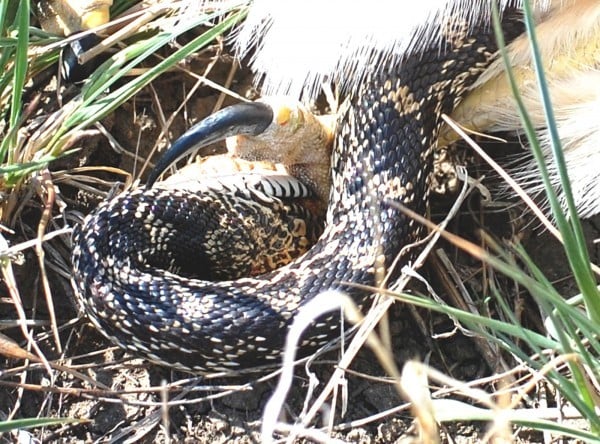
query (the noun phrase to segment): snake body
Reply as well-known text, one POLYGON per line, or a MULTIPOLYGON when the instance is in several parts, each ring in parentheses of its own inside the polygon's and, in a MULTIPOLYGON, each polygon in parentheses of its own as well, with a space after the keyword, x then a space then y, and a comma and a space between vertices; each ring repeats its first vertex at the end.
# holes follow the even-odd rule
MULTIPOLYGON (((307 251, 317 240, 323 229, 323 213, 314 194, 305 184, 294 177, 272 170, 261 170, 250 172, 227 172, 228 163, 237 160, 222 156, 206 158, 219 164, 219 173, 211 176, 202 165, 192 164, 157 185, 162 189, 176 193, 183 188, 201 199, 205 209, 198 220, 191 218, 186 222, 189 226, 184 230, 192 234, 189 239, 174 240, 165 251, 178 251, 184 254, 180 259, 170 260, 167 255, 162 259, 149 259, 154 266, 181 274, 190 274, 199 279, 216 280, 235 279, 246 276, 254 276, 279 268, 307 251)), ((181 216, 185 218, 186 214, 182 211, 181 216)))
MULTIPOLYGON (((87 218, 74 237, 73 265, 80 298, 91 320, 113 342, 154 362, 197 373, 228 371, 278 363, 287 331, 299 307, 325 290, 340 289, 360 302, 367 302, 369 293, 350 284, 377 285, 377 277, 390 270, 395 277, 400 271, 391 268, 401 248, 419 238, 420 227, 393 204, 400 203, 421 214, 425 211, 432 150, 441 124, 441 113, 449 113, 459 101, 465 89, 487 65, 494 51, 494 42, 486 22, 467 28, 458 22, 440 23, 442 39, 370 74, 357 94, 342 124, 332 156, 332 188, 325 229, 315 245, 302 257, 279 269, 258 277, 214 282, 199 279, 195 269, 202 264, 198 252, 203 236, 220 216, 219 201, 234 201, 233 207, 244 208, 244 192, 209 191, 202 194, 153 188, 130 191, 102 205, 87 218)), ((302 353, 306 354, 325 344, 339 328, 339 319, 332 315, 317 320, 301 344, 302 353)))

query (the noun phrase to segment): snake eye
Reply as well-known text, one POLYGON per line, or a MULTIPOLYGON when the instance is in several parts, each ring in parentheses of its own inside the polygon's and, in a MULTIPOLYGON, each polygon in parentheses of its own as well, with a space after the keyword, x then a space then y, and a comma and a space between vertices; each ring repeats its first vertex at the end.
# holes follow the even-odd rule
POLYGON ((80 38, 71 42, 70 44, 64 47, 61 53, 61 74, 64 80, 70 83, 78 83, 83 81, 89 77, 102 62, 106 60, 107 55, 100 55, 96 57, 84 64, 79 63, 79 58, 83 53, 97 45, 102 40, 97 34, 86 34, 80 38))

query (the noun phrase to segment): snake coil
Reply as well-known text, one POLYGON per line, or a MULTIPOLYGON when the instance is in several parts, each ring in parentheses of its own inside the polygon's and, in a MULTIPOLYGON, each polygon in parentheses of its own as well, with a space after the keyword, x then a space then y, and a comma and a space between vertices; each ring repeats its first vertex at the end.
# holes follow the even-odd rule
MULTIPOLYGON (((495 46, 487 23, 467 27, 458 20, 438 25, 443 39, 371 73, 364 82, 342 124, 332 156, 332 189, 324 233, 305 255, 282 268, 258 277, 216 282, 194 278, 194 269, 203 266, 198 249, 215 226, 228 218, 222 205, 243 211, 253 204, 244 203, 247 193, 214 190, 202 194, 153 188, 133 190, 101 205, 75 233, 73 255, 74 277, 81 301, 90 319, 111 341, 154 362, 201 374, 244 369, 278 362, 287 331, 299 307, 325 290, 340 289, 362 303, 368 300, 369 293, 350 284, 375 285, 378 273, 388 270, 404 245, 419 239, 419 225, 393 206, 396 201, 423 215, 426 207, 431 157, 443 113, 450 113, 463 93, 491 59, 495 46)), ((332 314, 317 321, 300 345, 304 354, 325 344, 339 328, 339 321, 332 314)), ((505 31, 519 29, 504 11, 505 31)), ((260 209, 249 212, 249 217, 260 217, 260 209)))

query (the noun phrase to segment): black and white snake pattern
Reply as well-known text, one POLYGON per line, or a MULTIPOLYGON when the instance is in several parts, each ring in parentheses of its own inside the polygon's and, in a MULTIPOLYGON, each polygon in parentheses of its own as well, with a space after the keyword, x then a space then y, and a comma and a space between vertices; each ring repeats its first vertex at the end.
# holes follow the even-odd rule
MULTIPOLYGON (((387 271, 397 277, 399 268, 390 269, 402 247, 420 238, 420 226, 393 205, 398 202, 423 215, 426 208, 431 157, 443 113, 450 113, 470 83, 483 71, 496 48, 488 20, 470 28, 451 22, 441 24, 443 39, 385 66, 375 67, 353 97, 351 107, 342 121, 332 157, 332 190, 323 233, 305 255, 274 271, 259 276, 220 281, 203 280, 204 249, 214 234, 224 226, 233 228, 231 242, 244 242, 249 229, 235 235, 237 227, 254 218, 269 218, 281 210, 250 199, 248 190, 210 189, 201 193, 154 188, 131 190, 103 204, 89 216, 74 235, 73 266, 80 299, 92 323, 113 342, 153 362, 196 373, 224 372, 278 363, 288 329, 300 306, 326 290, 339 289, 364 304, 370 293, 351 284, 376 285, 376 277, 387 271)), ((318 319, 299 345, 304 355, 328 342, 339 329, 339 313, 318 319)), ((510 37, 518 27, 505 11, 504 20, 510 37)))

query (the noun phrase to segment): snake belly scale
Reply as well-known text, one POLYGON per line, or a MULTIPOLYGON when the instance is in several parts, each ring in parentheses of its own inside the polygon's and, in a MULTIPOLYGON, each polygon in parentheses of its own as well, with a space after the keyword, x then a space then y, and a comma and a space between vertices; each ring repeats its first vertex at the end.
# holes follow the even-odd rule
MULTIPOLYGON (((189 267, 197 246, 195 230, 207 230, 202 225, 219 201, 242 200, 247 193, 224 194, 218 191, 202 195, 184 191, 141 189, 126 193, 100 206, 74 235, 73 266, 80 299, 90 319, 113 342, 154 362, 197 373, 230 371, 278 363, 287 331, 300 306, 325 290, 340 289, 360 302, 367 302, 369 293, 347 284, 376 285, 376 275, 389 269, 402 247, 419 238, 420 227, 392 204, 398 202, 422 214, 426 207, 431 154, 441 122, 441 114, 450 112, 460 100, 465 89, 487 65, 495 48, 490 29, 484 22, 467 30, 467 26, 441 24, 443 39, 369 75, 343 120, 332 156, 332 188, 325 229, 318 241, 305 255, 282 268, 258 277, 214 282, 194 278, 189 267), (174 251, 172 245, 187 246, 184 250, 174 251)), ((317 320, 301 344, 301 354, 309 353, 327 342, 339 328, 339 314, 317 320)), ((505 10, 506 29, 518 28, 517 20, 509 20, 505 10)))

